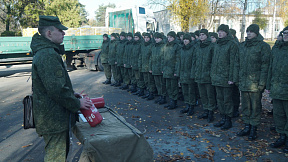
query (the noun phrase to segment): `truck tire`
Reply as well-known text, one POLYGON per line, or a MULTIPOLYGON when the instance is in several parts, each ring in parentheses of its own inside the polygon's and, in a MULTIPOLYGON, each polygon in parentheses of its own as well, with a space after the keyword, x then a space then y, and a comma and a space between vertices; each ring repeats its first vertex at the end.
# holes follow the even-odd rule
POLYGON ((98 50, 96 51, 95 52, 95 62, 96 62, 95 66, 97 71, 104 71, 104 68, 101 62, 101 57, 100 59, 101 51, 102 50, 98 50))

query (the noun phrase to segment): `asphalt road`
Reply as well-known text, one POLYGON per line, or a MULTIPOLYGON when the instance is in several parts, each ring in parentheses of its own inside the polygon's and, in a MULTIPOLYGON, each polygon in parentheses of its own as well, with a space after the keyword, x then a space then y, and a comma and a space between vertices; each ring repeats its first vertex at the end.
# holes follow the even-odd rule
MULTIPOLYGON (((235 136, 242 122, 240 118, 233 118, 233 128, 227 131, 223 131, 218 128, 213 127, 213 123, 208 123, 204 120, 197 119, 197 115, 202 112, 201 106, 196 107, 196 112, 192 117, 188 117, 179 113, 180 109, 184 105, 182 101, 178 102, 179 108, 172 110, 165 109, 161 106, 154 104, 154 101, 147 101, 120 89, 100 83, 105 80, 104 73, 82 69, 69 72, 73 85, 75 91, 80 93, 83 89, 90 97, 104 96, 106 105, 114 109, 125 118, 130 123, 142 131, 147 130, 145 137, 150 144, 154 151, 154 161, 248 161, 252 160, 259 161, 286 161, 287 159, 281 149, 273 149, 268 147, 268 144, 275 140, 277 134, 273 131, 270 131, 270 127, 273 123, 272 116, 267 115, 267 110, 271 108, 270 99, 264 94, 263 103, 262 123, 259 127, 259 136, 257 140, 252 142, 247 140, 247 136, 243 138, 235 136)), ((1 91, 0 106, 0 162, 10 162, 27 161, 38 162, 43 161, 44 155, 44 143, 42 138, 37 135, 34 129, 24 130, 22 125, 23 119, 23 110, 22 101, 23 97, 31 92, 31 80, 27 81, 30 75, 31 69, 31 65, 21 65, 21 66, 6 68, 0 67, 0 93, 1 91)), ((78 161, 82 145, 77 146, 79 150, 72 161, 78 161)), ((220 116, 217 112, 215 123, 220 116)))

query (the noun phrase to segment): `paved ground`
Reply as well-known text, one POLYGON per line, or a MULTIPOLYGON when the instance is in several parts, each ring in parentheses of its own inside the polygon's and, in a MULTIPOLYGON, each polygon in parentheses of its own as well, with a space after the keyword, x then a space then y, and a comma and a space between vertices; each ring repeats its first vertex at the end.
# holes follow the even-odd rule
MULTIPOLYGON (((227 131, 223 131, 218 128, 213 127, 213 123, 208 123, 204 120, 197 119, 197 115, 202 112, 201 106, 196 107, 196 112, 191 118, 179 113, 180 109, 184 105, 182 101, 178 102, 179 108, 174 110, 167 110, 151 101, 144 100, 127 92, 111 86, 100 83, 105 80, 103 72, 88 71, 83 69, 69 72, 75 91, 80 92, 83 90, 91 97, 104 96, 106 104, 114 109, 120 114, 125 117, 127 121, 142 131, 146 130, 145 137, 150 144, 154 151, 154 160, 157 161, 286 161, 287 157, 283 154, 281 149, 273 149, 268 147, 268 144, 275 140, 277 133, 270 131, 270 127, 273 123, 272 116, 267 115, 267 111, 271 109, 270 99, 264 93, 263 102, 262 124, 259 128, 259 138, 252 142, 247 140, 247 137, 242 138, 234 135, 242 124, 241 118, 233 118, 233 128, 227 131)), ((9 72, 4 68, 0 69, 0 83, 0 89, 1 93, 0 104, 0 162, 9 161, 31 161, 36 162, 43 161, 44 153, 44 143, 42 139, 38 137, 34 130, 24 130, 22 125, 23 117, 22 98, 31 91, 31 81, 26 82, 30 75, 29 65, 24 65, 19 72, 9 72)), ((81 150, 81 145, 78 145, 79 151, 72 161, 78 161, 81 150)), ((215 119, 219 119, 218 112, 215 119)))

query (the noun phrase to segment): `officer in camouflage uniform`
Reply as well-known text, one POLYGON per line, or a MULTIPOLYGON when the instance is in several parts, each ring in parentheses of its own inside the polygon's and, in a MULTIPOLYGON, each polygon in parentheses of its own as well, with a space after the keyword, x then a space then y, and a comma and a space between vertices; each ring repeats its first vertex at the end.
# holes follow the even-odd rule
POLYGON ((249 135, 248 140, 255 140, 257 137, 257 127, 260 123, 262 106, 261 101, 263 92, 265 88, 268 74, 269 62, 270 57, 271 49, 269 45, 262 40, 264 40, 263 36, 259 32, 259 26, 255 24, 251 24, 246 30, 247 34, 246 41, 240 44, 240 52, 237 58, 235 81, 239 84, 239 88, 241 92, 241 98, 242 118, 245 124, 245 128, 236 134, 239 136, 245 136, 249 135))
POLYGON ((40 32, 33 35, 31 43, 31 48, 33 53, 32 74, 33 100, 33 111, 36 129, 37 133, 44 138, 45 146, 45 153, 44 162, 65 161, 69 151, 69 129, 75 125, 77 118, 77 111, 80 109, 87 109, 92 105, 89 100, 84 98, 81 99, 75 98, 80 96, 80 94, 74 93, 70 79, 61 57, 59 54, 59 46, 63 41, 65 33, 63 30, 67 30, 68 28, 62 25, 58 18, 59 17, 47 16, 39 16, 39 24, 38 31, 40 32))
POLYGON ((149 72, 149 62, 151 58, 152 50, 151 52, 152 46, 153 45, 151 39, 149 32, 144 35, 144 39, 145 41, 141 46, 141 52, 139 58, 139 69, 142 74, 140 74, 140 76, 142 75, 143 77, 145 87, 147 87, 148 91, 148 93, 144 96, 141 98, 147 98, 147 100, 151 100, 154 99, 154 94, 156 89, 154 79, 152 74, 150 73, 149 72))
POLYGON ((209 35, 212 43, 216 43, 218 39, 218 34, 214 32, 209 32, 209 35))
POLYGON ((219 39, 215 45, 214 49, 214 53, 211 66, 211 74, 210 72, 211 77, 212 85, 214 85, 216 89, 216 94, 218 107, 222 118, 218 123, 214 124, 215 127, 221 127, 222 131, 228 129, 232 127, 231 117, 233 117, 233 102, 232 95, 234 83, 233 82, 234 65, 235 61, 235 56, 238 55, 239 50, 238 46, 229 33, 229 29, 228 25, 221 24, 218 28, 219 39))
POLYGON ((178 77, 176 77, 176 72, 175 70, 177 58, 180 52, 181 47, 177 42, 176 38, 176 34, 174 31, 170 31, 167 35, 168 41, 166 45, 164 47, 164 56, 162 60, 162 65, 163 71, 162 69, 163 75, 164 80, 165 78, 166 83, 166 87, 167 93, 170 99, 170 103, 164 107, 169 109, 173 109, 177 108, 178 90, 178 77))
POLYGON ((131 89, 131 93, 134 93, 134 95, 138 95, 140 92, 140 90, 143 91, 142 93, 144 93, 144 90, 143 88, 140 89, 141 88, 143 83, 139 82, 140 76, 139 68, 138 65, 139 55, 141 48, 141 43, 142 43, 141 39, 142 37, 140 33, 138 32, 136 32, 134 36, 134 40, 132 50, 131 59, 130 63, 131 63, 132 72, 132 76, 131 83, 134 88, 132 91, 131 89), (139 89, 137 92, 137 86, 139 89))
POLYGON ((275 123, 276 127, 276 131, 281 135, 274 143, 270 144, 271 147, 276 148, 280 147, 284 145, 286 146, 283 150, 284 153, 288 153, 288 96, 288 77, 287 73, 288 69, 288 63, 287 65, 288 59, 288 27, 285 27, 282 32, 283 36, 283 41, 278 41, 276 47, 273 47, 272 54, 270 62, 270 66, 268 74, 267 85, 267 90, 270 90, 270 96, 273 100, 273 116, 275 123))
POLYGON ((112 33, 111 36, 111 40, 110 40, 108 56, 108 61, 110 65, 112 70, 112 74, 115 81, 115 82, 110 85, 113 86, 116 84, 118 84, 119 80, 117 80, 118 78, 117 79, 117 75, 119 72, 117 66, 116 53, 117 55, 116 48, 117 50, 118 39, 116 33, 112 33))
POLYGON ((132 54, 133 43, 134 39, 133 41, 133 36, 131 32, 127 33, 127 39, 128 41, 126 42, 123 58, 123 64, 125 69, 124 70, 124 86, 119 88, 124 90, 128 89, 128 91, 131 91, 132 89, 133 88, 129 89, 129 85, 131 81, 132 75, 132 70, 130 60, 130 58, 132 54))
POLYGON ((118 79, 115 79, 120 81, 118 82, 116 82, 118 83, 113 86, 117 87, 120 86, 122 81, 123 81, 124 70, 123 59, 125 47, 127 41, 126 37, 126 33, 125 32, 121 32, 120 35, 120 40, 118 42, 116 49, 117 52, 116 55, 117 73, 118 71, 116 78, 118 79))
POLYGON ((110 39, 107 34, 104 34, 103 36, 103 40, 101 48, 101 54, 100 56, 102 65, 104 66, 104 72, 106 77, 106 81, 103 82, 103 84, 111 84, 111 76, 112 78, 111 70, 111 66, 108 62, 108 58, 109 48, 110 39))
POLYGON ((164 56, 164 48, 163 35, 157 32, 154 36, 155 36, 155 44, 153 44, 151 58, 149 62, 149 72, 153 75, 158 94, 160 96, 156 101, 155 99, 155 103, 161 104, 165 104, 166 102, 166 88, 165 81, 163 77, 162 69, 162 65, 161 62, 164 56))
POLYGON ((176 72, 176 76, 179 76, 183 95, 184 97, 184 101, 186 105, 186 107, 179 112, 181 113, 187 113, 188 116, 192 116, 194 113, 194 108, 196 104, 196 96, 195 81, 190 77, 191 73, 192 63, 193 53, 194 49, 191 38, 191 35, 187 33, 183 37, 183 42, 184 44, 180 51, 180 55, 177 57, 176 72))
POLYGON ((208 29, 201 29, 199 35, 200 43, 199 43, 195 45, 195 49, 193 57, 193 65, 191 71, 191 78, 196 80, 195 81, 198 83, 198 87, 204 111, 204 113, 198 116, 198 119, 206 119, 209 123, 213 121, 214 119, 213 115, 216 107, 216 99, 215 88, 211 83, 211 76, 210 78, 211 70, 211 64, 214 52, 214 44, 212 43, 208 33, 208 29))

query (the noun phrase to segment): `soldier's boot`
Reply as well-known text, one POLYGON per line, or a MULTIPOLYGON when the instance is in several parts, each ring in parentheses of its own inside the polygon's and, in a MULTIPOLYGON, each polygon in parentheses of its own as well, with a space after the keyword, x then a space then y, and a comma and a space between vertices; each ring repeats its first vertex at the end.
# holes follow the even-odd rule
POLYGON ((177 102, 177 100, 172 100, 172 102, 170 103, 172 103, 168 108, 168 110, 176 109, 178 107, 177 102))
POLYGON ((169 108, 173 101, 170 97, 170 101, 166 106, 165 104, 164 108, 169 108))
POLYGON ((145 100, 153 100, 154 98, 154 93, 150 92, 148 98, 145 100))
POLYGON ((140 88, 140 92, 138 94, 139 97, 144 96, 144 88, 140 88))
POLYGON ((162 97, 163 96, 159 96, 155 101, 154 103, 159 103, 161 101, 162 97))
POLYGON ((204 113, 198 116, 197 118, 200 119, 207 119, 208 117, 208 110, 204 110, 204 113))
POLYGON ((288 138, 286 138, 285 144, 285 148, 283 150, 284 153, 288 153, 288 138))
POLYGON ((116 84, 113 85, 116 87, 122 86, 121 85, 120 81, 117 81, 116 84))
POLYGON ((116 80, 115 82, 110 84, 110 86, 114 86, 116 84, 116 80))
POLYGON ((136 88, 138 90, 132 94, 134 95, 138 95, 140 91, 140 88, 136 88))
MULTIPOLYGON (((135 86, 134 88, 134 83, 127 91, 128 92, 132 92, 130 91, 134 90, 135 86)), ((134 93, 134 92, 133 91, 133 93, 134 93)))
POLYGON ((257 126, 253 126, 252 124, 250 132, 248 139, 249 140, 251 141, 256 139, 257 137, 257 126))
POLYGON ((145 96, 144 94, 141 98, 143 98, 144 99, 149 97, 150 93, 150 91, 148 91, 145 96))
POLYGON ((221 130, 226 130, 231 128, 232 126, 232 122, 231 117, 227 116, 226 115, 226 119, 224 125, 221 126, 221 130))
POLYGON ((137 87, 134 83, 132 86, 132 88, 130 92, 133 93, 137 92, 137 87))
POLYGON ((192 116, 194 113, 194 105, 190 105, 189 110, 188 108, 187 116, 192 116))
POLYGON ((209 111, 208 114, 208 118, 207 119, 208 123, 210 123, 214 121, 214 111, 209 111))
POLYGON ((157 103, 160 105, 167 103, 166 98, 166 96, 161 96, 161 100, 157 103))
POLYGON ((222 115, 222 116, 221 120, 217 123, 214 124, 214 127, 220 127, 224 125, 226 120, 226 115, 222 115))
POLYGON ((237 136, 246 136, 250 134, 251 125, 249 124, 245 124, 245 125, 244 129, 243 129, 237 133, 237 136))
POLYGON ((281 147, 281 146, 285 145, 286 139, 286 134, 282 133, 281 132, 280 136, 274 143, 270 144, 270 147, 275 148, 281 147))
POLYGON ((185 108, 181 110, 180 109, 180 113, 184 114, 185 112, 186 114, 191 106, 190 104, 186 104, 185 108))
POLYGON ((111 84, 111 79, 107 79, 107 80, 101 83, 105 84, 111 84))
POLYGON ((124 84, 121 89, 124 90, 130 89, 128 88, 130 87, 126 84, 124 84))
POLYGON ((239 107, 238 106, 234 106, 233 115, 233 119, 235 117, 239 117, 239 107))

